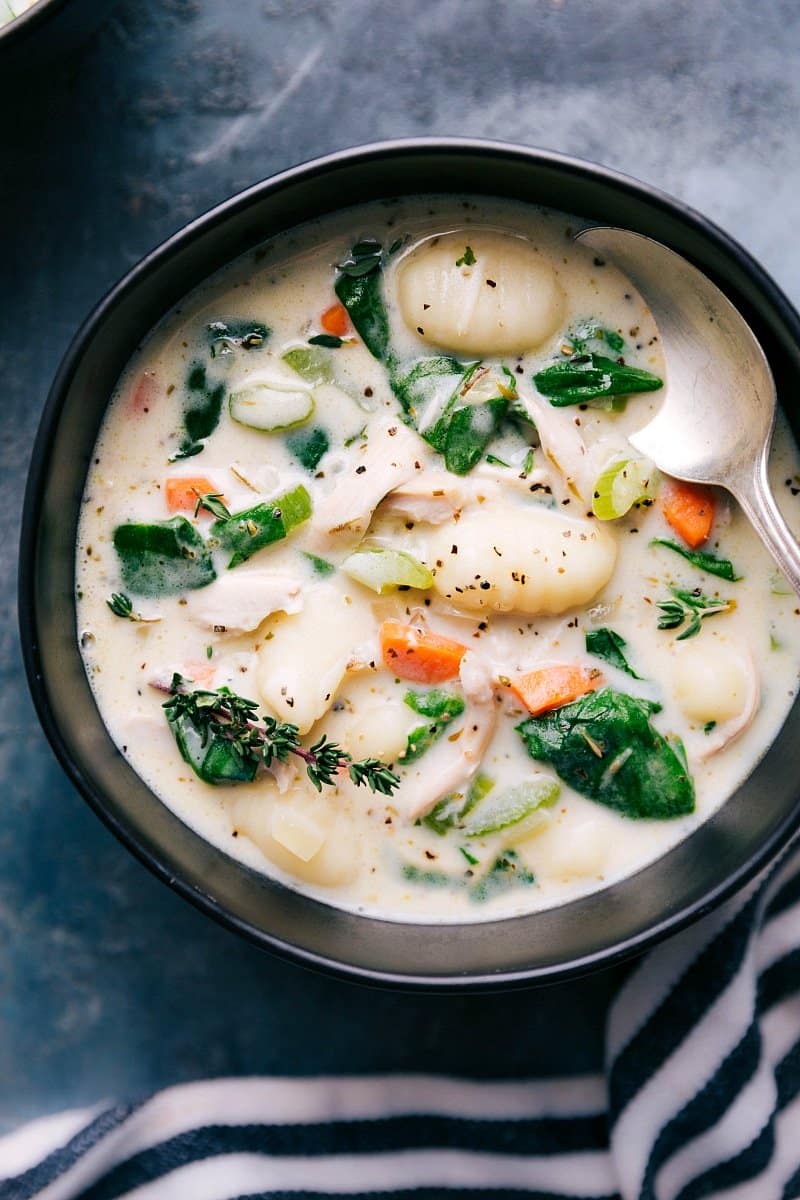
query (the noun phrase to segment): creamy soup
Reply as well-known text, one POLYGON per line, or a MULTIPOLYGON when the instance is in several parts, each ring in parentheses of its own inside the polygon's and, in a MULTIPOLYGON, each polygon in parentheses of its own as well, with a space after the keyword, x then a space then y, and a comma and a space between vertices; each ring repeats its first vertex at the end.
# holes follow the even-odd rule
MULTIPOLYGON (((109 403, 87 479, 77 552, 78 636, 100 713, 119 750, 166 805, 221 851, 329 903, 388 919, 426 921, 491 920, 565 902, 634 872, 678 842, 719 806, 757 762, 783 722, 796 690, 800 642, 797 601, 729 496, 664 478, 627 441, 661 404, 669 378, 653 319, 629 279, 573 240, 579 223, 555 212, 498 201, 427 198, 354 208, 274 239, 212 278, 166 318, 134 356, 109 403)), ((799 527, 796 449, 780 421, 771 462, 781 506, 799 527)))

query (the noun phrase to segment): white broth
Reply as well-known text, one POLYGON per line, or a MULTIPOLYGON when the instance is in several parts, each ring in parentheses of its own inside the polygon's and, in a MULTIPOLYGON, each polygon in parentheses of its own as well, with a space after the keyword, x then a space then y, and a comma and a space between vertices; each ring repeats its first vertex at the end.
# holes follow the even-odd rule
MULTIPOLYGON (((660 406, 668 381, 654 320, 627 278, 572 240, 578 223, 560 213, 505 202, 430 197, 353 208, 278 237, 219 273, 164 319, 134 356, 109 403, 86 482, 77 550, 78 637, 99 712, 123 756, 167 806, 221 851, 327 903, 386 919, 441 922, 494 919, 560 904, 635 872, 682 839, 724 802, 772 742, 796 694, 800 656, 799 605, 733 500, 675 484, 638 457, 627 440, 660 406)), ((770 462, 780 504, 793 527, 800 530, 797 451, 782 418, 770 462)))

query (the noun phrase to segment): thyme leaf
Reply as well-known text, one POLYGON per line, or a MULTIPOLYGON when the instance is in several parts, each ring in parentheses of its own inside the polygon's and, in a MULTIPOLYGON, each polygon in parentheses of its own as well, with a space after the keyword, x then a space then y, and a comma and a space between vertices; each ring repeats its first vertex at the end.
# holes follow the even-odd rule
POLYGON ((702 621, 708 617, 721 614, 730 610, 733 606, 733 601, 710 598, 704 595, 699 588, 689 591, 671 588, 672 599, 656 603, 661 613, 658 622, 658 629, 665 630, 682 629, 676 640, 685 640, 699 633, 702 621))

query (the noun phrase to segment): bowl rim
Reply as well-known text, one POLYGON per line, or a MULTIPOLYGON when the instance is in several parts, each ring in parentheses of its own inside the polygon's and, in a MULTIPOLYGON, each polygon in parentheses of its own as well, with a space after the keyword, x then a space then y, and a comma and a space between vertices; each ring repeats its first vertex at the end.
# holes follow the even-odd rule
POLYGON ((65 7, 71 0, 35 0, 34 4, 17 16, 12 18, 0 27, 0 54, 19 39, 35 32, 39 25, 54 16, 56 12, 65 7))
MULTIPOLYGON (((149 251, 107 291, 79 326, 60 363, 43 408, 33 445, 23 504, 19 549, 18 614, 24 668, 37 714, 51 748, 69 780, 107 827, 149 870, 200 911, 264 949, 290 961, 342 979, 410 991, 486 991, 554 983, 616 965, 680 931, 731 896, 769 862, 800 827, 800 802, 787 812, 761 844, 722 881, 698 898, 678 905, 673 912, 613 944, 557 964, 460 975, 408 974, 347 963, 290 942, 237 915, 190 880, 176 876, 110 808, 102 794, 88 781, 60 729, 48 698, 37 638, 36 552, 50 453, 63 402, 85 352, 109 312, 156 267, 265 195, 345 165, 415 154, 464 154, 522 160, 536 166, 556 168, 564 174, 597 180, 625 194, 640 199, 699 232, 724 254, 737 262, 779 314, 794 341, 800 346, 800 315, 772 277, 743 246, 703 214, 652 185, 611 168, 574 156, 494 139, 459 137, 414 137, 360 144, 307 160, 261 180, 204 211, 149 251)), ((42 11, 67 0, 42 0, 42 11)), ((421 930, 430 926, 414 922, 401 923, 421 930)), ((351 912, 367 922, 375 918, 351 912)))

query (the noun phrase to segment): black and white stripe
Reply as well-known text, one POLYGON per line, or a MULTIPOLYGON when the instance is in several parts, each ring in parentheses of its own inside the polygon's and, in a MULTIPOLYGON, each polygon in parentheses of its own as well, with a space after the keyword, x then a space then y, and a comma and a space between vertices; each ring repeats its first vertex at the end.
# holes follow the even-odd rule
POLYGON ((0 1200, 270 1200, 379 1195, 418 1200, 462 1192, 478 1199, 517 1194, 539 1200, 800 1200, 800 852, 795 851, 720 910, 643 958, 626 981, 608 1015, 606 1076, 490 1083, 422 1076, 215 1080, 171 1088, 140 1103, 71 1113, 33 1123, 0 1142, 0 1200))

